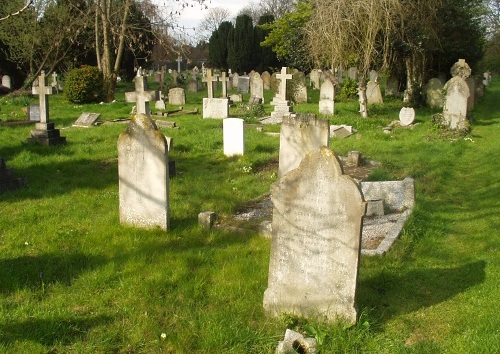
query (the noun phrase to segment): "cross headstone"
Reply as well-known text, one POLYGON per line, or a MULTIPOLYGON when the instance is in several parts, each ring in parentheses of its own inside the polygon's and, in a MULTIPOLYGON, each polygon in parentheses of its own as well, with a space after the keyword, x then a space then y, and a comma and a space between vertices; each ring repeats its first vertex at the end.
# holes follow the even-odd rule
POLYGON ((212 75, 212 70, 210 69, 206 69, 206 77, 203 78, 202 81, 207 83, 207 85, 208 93, 207 98, 214 98, 214 96, 213 83, 217 81, 218 79, 218 75, 212 75))
POLYGON ((227 118, 223 120, 223 144, 224 156, 244 155, 244 120, 239 118, 227 118))
POLYGON ((226 76, 226 72, 222 72, 221 75, 220 79, 218 80, 222 82, 222 98, 226 98, 227 96, 227 86, 229 82, 229 77, 226 76))
POLYGON ((38 86, 32 86, 32 93, 35 95, 39 95, 40 119, 40 123, 49 123, 49 100, 48 95, 53 94, 53 86, 46 86, 45 81, 45 74, 43 70, 38 79, 38 86))
POLYGON ((177 64, 177 70, 180 74, 181 70, 181 65, 182 61, 183 61, 181 56, 179 55, 177 59, 176 58, 177 64))
POLYGON ((159 132, 153 121, 147 115, 139 114, 133 117, 125 132, 121 133, 117 143, 118 151, 119 197, 119 214, 121 223, 144 228, 151 228, 158 227, 164 230, 169 229, 169 179, 168 148, 165 136, 159 132))
POLYGON ((350 323, 355 323, 357 314, 355 304, 361 241, 362 220, 366 207, 360 188, 352 178, 344 174, 338 157, 327 147, 311 150, 303 159, 298 167, 280 178, 271 188, 271 198, 273 205, 272 238, 269 267, 268 286, 264 294, 263 304, 266 311, 275 316, 291 313, 302 317, 332 321, 345 320, 350 323))
POLYGON ((137 110, 137 114, 144 114, 150 117, 150 111, 149 104, 151 97, 149 93, 147 93, 148 86, 146 77, 141 75, 142 76, 136 76, 134 80, 135 80, 135 98, 137 110))
POLYGON ((287 100, 286 99, 286 94, 287 80, 291 80, 293 76, 291 75, 293 74, 287 74, 287 67, 282 67, 281 72, 275 76, 280 80, 278 91, 276 95, 277 98, 283 101, 287 100))

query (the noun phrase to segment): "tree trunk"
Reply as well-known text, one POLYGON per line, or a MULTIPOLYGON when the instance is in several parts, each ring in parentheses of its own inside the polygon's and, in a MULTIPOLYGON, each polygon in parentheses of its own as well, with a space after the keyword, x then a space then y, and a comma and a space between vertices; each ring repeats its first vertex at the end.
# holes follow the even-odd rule
POLYGON ((368 116, 368 110, 367 105, 368 105, 367 101, 366 90, 366 79, 364 78, 365 74, 363 76, 359 82, 358 87, 358 92, 360 108, 359 112, 363 118, 367 118, 368 116))

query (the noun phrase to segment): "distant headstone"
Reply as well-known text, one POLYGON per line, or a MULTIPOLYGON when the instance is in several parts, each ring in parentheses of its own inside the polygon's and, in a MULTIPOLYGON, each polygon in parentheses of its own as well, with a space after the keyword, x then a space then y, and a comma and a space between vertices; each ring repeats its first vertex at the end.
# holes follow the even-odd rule
POLYGON ((82 113, 80 116, 73 124, 74 127, 89 127, 93 126, 100 116, 100 114, 96 113, 82 113))
POLYGON ((469 90, 469 94, 470 92, 467 102, 467 111, 469 112, 473 110, 475 105, 476 98, 475 95, 476 89, 476 85, 475 78, 473 77, 469 77, 464 81, 467 83, 469 90))
POLYGON ((238 73, 234 73, 232 76, 232 79, 233 83, 232 81, 233 88, 238 88, 239 82, 239 75, 238 73))
POLYGON ((227 118, 223 120, 223 148, 225 156, 244 155, 244 120, 239 118, 227 118))
POLYGON ((353 67, 350 67, 347 74, 349 79, 356 81, 357 81, 358 72, 357 68, 353 67))
POLYGON ((310 82, 311 86, 313 89, 317 89, 320 88, 320 71, 317 69, 313 69, 310 73, 310 82))
POLYGON ((329 124, 328 120, 319 120, 312 114, 294 114, 283 118, 280 136, 279 164, 278 177, 282 176, 293 169, 297 168, 305 155, 312 150, 324 146, 328 146, 329 140, 329 124))
POLYGON ((261 99, 261 102, 264 103, 264 90, 263 81, 261 77, 258 73, 254 73, 253 76, 253 80, 252 80, 250 89, 251 97, 253 97, 261 99))
POLYGON ((451 129, 465 129, 467 120, 467 101, 470 94, 468 85, 463 78, 459 76, 455 76, 446 83, 443 90, 446 92, 445 101, 443 111, 444 120, 447 126, 451 129))
POLYGON ((294 102, 299 103, 307 103, 307 98, 308 98, 306 85, 301 81, 296 81, 296 84, 294 94, 294 102))
POLYGON ((192 79, 188 81, 188 85, 187 88, 188 92, 192 92, 193 93, 198 92, 198 84, 196 80, 192 79))
POLYGON ((399 87, 399 83, 398 79, 394 76, 390 75, 387 79, 385 89, 385 96, 388 97, 393 97, 397 96, 399 87))
POLYGON ((169 229, 169 197, 168 150, 165 137, 147 115, 139 114, 133 117, 126 131, 120 134, 118 141, 119 206, 120 222, 124 224, 145 228, 151 228, 158 227, 164 230, 169 229))
POLYGON ((373 81, 368 81, 366 91, 367 100, 368 104, 382 104, 383 102, 382 93, 381 95, 380 87, 378 83, 373 81))
POLYGON ((207 118, 218 118, 216 119, 228 118, 229 112, 229 98, 203 98, 203 112, 202 114, 204 119, 207 118))
POLYGON ((443 107, 444 103, 443 85, 438 78, 431 78, 427 84, 424 89, 426 100, 427 105, 431 108, 435 109, 437 108, 441 109, 443 107))
POLYGON ((248 93, 250 89, 250 78, 247 76, 240 76, 238 80, 238 87, 237 85, 238 92, 244 93, 248 93))
POLYGON ((226 98, 227 97, 228 83, 230 81, 229 77, 226 76, 226 72, 222 72, 219 81, 221 81, 222 85, 222 98, 226 98))
POLYGON ((319 112, 321 114, 330 115, 334 115, 334 95, 335 97, 334 87, 333 83, 327 78, 321 85, 320 91, 319 112))
POLYGON ((273 204, 272 241, 270 255, 268 286, 264 294, 263 304, 266 311, 276 316, 289 313, 303 317, 332 321, 345 320, 354 324, 357 314, 355 305, 360 249, 362 219, 365 212, 365 204, 359 187, 351 177, 344 175, 340 162, 333 152, 326 147, 310 150, 298 167, 280 178, 271 188, 271 197, 273 204))
POLYGON ((378 72, 375 70, 371 70, 369 73, 369 81, 372 81, 377 82, 378 78, 378 72))
POLYGON ((240 94, 233 94, 229 96, 230 101, 233 102, 242 102, 242 95, 240 94))
POLYGON ((6 75, 3 75, 1 78, 1 85, 6 88, 11 89, 11 80, 10 76, 6 75))
POLYGON ((286 98, 287 94, 287 80, 292 79, 292 75, 287 73, 287 67, 282 67, 281 72, 275 76, 279 83, 277 83, 278 89, 271 103, 275 107, 273 112, 271 114, 271 120, 278 122, 282 120, 284 116, 289 116, 293 110, 286 98))
POLYGON ((175 105, 179 106, 180 105, 184 105, 186 102, 184 89, 182 88, 173 88, 169 90, 168 98, 170 106, 171 105, 175 105))
POLYGON ((176 86, 178 83, 178 79, 179 75, 178 71, 174 70, 173 70, 170 75, 171 75, 173 81, 173 85, 176 86))
POLYGON ((270 90, 271 88, 271 75, 268 71, 264 71, 261 76, 263 82, 263 86, 264 90, 270 90))
POLYGON ((399 119, 401 126, 407 126, 413 123, 415 119, 415 111, 413 108, 407 107, 402 107, 399 114, 399 119))

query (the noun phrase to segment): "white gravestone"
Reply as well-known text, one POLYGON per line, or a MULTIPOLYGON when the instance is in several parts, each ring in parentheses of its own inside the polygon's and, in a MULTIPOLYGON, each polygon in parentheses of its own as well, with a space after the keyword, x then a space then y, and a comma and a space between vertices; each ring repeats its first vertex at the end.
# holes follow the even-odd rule
POLYGON ((1 85, 6 88, 11 89, 11 78, 7 75, 3 75, 1 79, 1 85))
POLYGON ((186 102, 185 96, 185 92, 183 88, 173 88, 169 90, 168 98, 170 106, 171 105, 178 105, 176 106, 184 105, 186 102))
POLYGON ((292 75, 287 73, 287 67, 282 67, 281 72, 282 73, 276 74, 276 77, 279 81, 278 86, 278 90, 270 104, 274 106, 274 110, 271 114, 272 120, 279 122, 284 116, 288 116, 293 110, 289 103, 286 99, 287 91, 287 80, 292 80, 292 75))
POLYGON ((166 139, 149 117, 143 114, 139 114, 133 117, 125 132, 121 133, 118 142, 119 205, 120 223, 145 228, 152 228, 157 227, 166 231, 169 227, 169 197, 168 150, 166 139))
POLYGON ((266 311, 274 316, 289 313, 304 317, 330 321, 345 320, 353 324, 356 320, 357 312, 355 304, 361 239, 362 218, 365 212, 365 203, 358 185, 351 177, 344 175, 340 162, 333 152, 325 147, 308 152, 298 168, 283 176, 271 188, 271 197, 273 204, 272 239, 270 255, 268 286, 264 294, 263 304, 266 311))
POLYGON ((261 99, 261 102, 264 103, 264 88, 263 81, 261 77, 258 73, 254 73, 250 88, 251 97, 255 97, 256 98, 261 99))
POLYGON ((462 129, 466 128, 467 112, 467 101, 470 94, 468 86, 464 79, 459 76, 455 76, 445 84, 444 89, 446 93, 443 111, 444 120, 447 126, 452 129, 462 129))
POLYGON ((407 126, 413 123, 415 119, 415 112, 413 108, 407 107, 403 107, 400 111, 399 115, 399 119, 401 126, 407 126))
POLYGON ((239 118, 227 118, 223 120, 223 148, 225 156, 244 155, 244 120, 239 118))
POLYGON ((206 77, 203 78, 202 81, 207 83, 207 98, 212 99, 214 98, 214 92, 213 85, 215 81, 216 83, 218 79, 218 75, 212 75, 212 70, 210 69, 206 69, 206 77))
POLYGON ((219 81, 221 81, 222 85, 222 98, 226 98, 227 96, 228 85, 230 81, 229 77, 226 76, 226 72, 222 72, 219 81))
POLYGON ((319 112, 320 114, 329 115, 334 115, 334 86, 332 82, 327 78, 321 85, 320 91, 319 112))
POLYGON ((369 81, 367 84, 366 92, 367 100, 368 104, 382 104, 383 100, 379 84, 377 82, 373 81, 369 81))
POLYGON ((202 114, 204 119, 207 118, 220 118, 218 119, 228 118, 229 112, 229 99, 225 98, 203 98, 203 112, 202 114))
POLYGON ((297 114, 283 118, 280 135, 279 165, 278 178, 284 175, 288 172, 298 167, 304 156, 311 150, 324 146, 328 146, 329 140, 329 124, 328 120, 322 120, 318 119, 312 114, 297 114))

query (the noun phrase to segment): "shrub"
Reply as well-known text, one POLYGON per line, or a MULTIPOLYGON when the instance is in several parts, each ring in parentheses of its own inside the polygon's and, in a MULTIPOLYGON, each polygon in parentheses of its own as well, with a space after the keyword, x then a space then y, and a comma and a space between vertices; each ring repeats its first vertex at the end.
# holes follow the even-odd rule
POLYGON ((84 103, 97 102, 102 101, 105 95, 104 86, 104 82, 102 74, 97 67, 87 66, 82 66, 84 67, 72 69, 67 76, 65 84, 65 95, 70 102, 77 103, 84 103))
POLYGON ((358 89, 358 85, 356 81, 348 78, 346 78, 343 82, 341 88, 341 90, 339 94, 339 97, 344 99, 349 98, 355 98, 357 97, 358 89))

